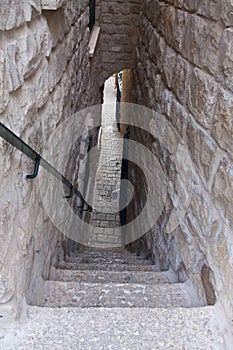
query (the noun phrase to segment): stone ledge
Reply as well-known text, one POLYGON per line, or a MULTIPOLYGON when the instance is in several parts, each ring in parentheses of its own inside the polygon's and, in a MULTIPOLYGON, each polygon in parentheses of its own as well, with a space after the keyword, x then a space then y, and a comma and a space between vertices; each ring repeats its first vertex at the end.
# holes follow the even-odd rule
POLYGON ((65 0, 41 0, 42 11, 43 10, 56 10, 62 6, 65 0))
POLYGON ((94 55, 95 50, 97 43, 100 31, 100 27, 96 26, 94 26, 94 27, 91 34, 90 40, 88 45, 89 53, 89 57, 93 57, 94 55))

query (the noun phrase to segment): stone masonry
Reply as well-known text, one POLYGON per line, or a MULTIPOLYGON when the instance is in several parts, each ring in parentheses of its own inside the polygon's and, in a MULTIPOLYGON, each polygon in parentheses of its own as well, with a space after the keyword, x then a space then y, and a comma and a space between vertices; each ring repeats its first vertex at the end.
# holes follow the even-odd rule
MULTIPOLYGON (((232 83, 233 71, 232 51, 233 43, 233 2, 228 0, 214 1, 170 1, 146 0, 144 4, 144 9, 140 17, 140 36, 137 53, 138 61, 134 74, 134 102, 148 107, 162 114, 177 131, 185 144, 192 162, 192 175, 193 181, 191 202, 184 218, 175 230, 168 234, 165 228, 172 209, 181 206, 187 192, 184 181, 186 173, 179 172, 172 160, 172 155, 166 147, 155 139, 151 140, 141 132, 131 130, 131 137, 145 144, 157 156, 169 184, 168 198, 163 214, 157 224, 133 249, 139 251, 143 255, 152 255, 155 265, 165 268, 171 265, 175 271, 179 271, 181 280, 188 276, 194 280, 197 286, 206 285, 206 294, 214 294, 223 304, 230 320, 232 320, 233 308, 231 293, 233 285, 232 245, 233 175, 232 140, 233 87, 232 83), (206 267, 209 272, 204 274, 206 267)), ((134 215, 139 211, 143 197, 142 192, 136 190, 137 196, 134 215)), ((143 188, 142 184, 136 184, 133 176, 130 176, 136 188, 143 188)), ((146 166, 147 160, 142 158, 142 169, 146 166)), ((185 162, 186 155, 179 155, 185 162)))
MULTIPOLYGON (((167 200, 157 223, 145 236, 127 247, 136 256, 149 259, 150 271, 169 271, 177 277, 174 295, 172 286, 148 286, 148 277, 143 280, 140 272, 146 268, 133 263, 134 283, 126 286, 117 282, 117 289, 111 284, 117 266, 117 276, 124 279, 125 264, 130 271, 132 260, 121 259, 121 265, 113 263, 110 267, 108 256, 98 256, 98 266, 90 261, 91 251, 75 257, 75 262, 63 260, 62 241, 68 241, 51 222, 43 206, 38 179, 26 180, 25 175, 33 172, 34 163, 2 139, 0 143, 0 328, 0 342, 4 340, 4 349, 64 349, 64 344, 69 344, 70 348, 104 349, 108 347, 114 349, 145 348, 174 349, 174 342, 179 349, 232 350, 232 339, 228 345, 223 336, 229 334, 228 325, 232 332, 233 309, 233 234, 233 118, 233 4, 231 0, 96 0, 96 25, 100 26, 100 33, 93 58, 89 57, 88 47, 91 36, 89 29, 89 0, 3 0, 0 5, 0 121, 41 154, 50 135, 75 113, 87 107, 101 104, 104 81, 114 73, 127 68, 131 69, 130 91, 124 96, 133 96, 131 102, 158 112, 176 132, 170 134, 172 146, 176 141, 175 134, 181 138, 180 151, 175 154, 159 138, 164 130, 154 137, 154 125, 150 125, 150 134, 130 127, 130 138, 145 145, 157 158, 168 183, 167 200), (170 231, 166 229, 172 212, 180 210, 191 191, 192 195, 187 211, 175 229, 170 231), (188 303, 174 310, 175 298, 185 294, 188 281, 188 303), (186 189, 186 159, 188 154, 192 162, 188 173, 192 182, 192 189, 186 189), (141 307, 120 309, 127 299, 129 303, 135 295, 141 307), (162 306, 168 300, 168 308, 157 309, 156 289, 162 306), (86 295, 90 295, 94 304, 87 304, 86 295), (91 285, 82 281, 92 276, 91 285), (22 323, 14 323, 13 319, 21 317, 22 323), (82 337, 74 344, 72 339, 78 335, 82 337), (26 305, 34 303, 42 308, 36 308, 26 305), (55 309, 45 307, 55 303, 55 309), (227 314, 228 322, 222 322, 227 314), (196 302, 192 304, 193 292, 196 302), (83 308, 78 308, 81 299, 83 308), (188 152, 183 152, 182 144, 188 152)), ((91 217, 96 233, 91 232, 91 245, 110 239, 111 245, 119 244, 121 238, 114 235, 115 226, 119 225, 118 206, 120 143, 113 141, 118 135, 116 128, 108 125, 115 113, 104 106, 102 116, 109 121, 102 125, 102 145, 99 164, 105 170, 97 172, 94 199, 102 212, 105 201, 104 214, 97 211, 91 217)), ((76 143, 69 162, 73 166, 68 169, 61 169, 77 187, 84 183, 85 175, 79 168, 88 151, 88 133, 83 132, 83 137, 76 143)), ((137 168, 130 164, 129 179, 134 187, 134 201, 127 212, 129 220, 141 211, 146 197, 146 185, 137 168)), ((149 165, 146 157, 141 160, 141 172, 149 165)), ((63 146, 62 132, 56 143, 63 146)), ((133 276, 129 273, 123 283, 127 283, 133 276)), ((155 170, 150 173, 153 180, 156 176, 155 170)), ((63 198, 55 200, 58 205, 63 198)))
MULTIPOLYGON (((88 51, 88 46, 90 35, 88 27, 89 1, 85 0, 79 1, 73 0, 63 1, 63 5, 56 10, 45 10, 42 2, 38 0, 17 1, 13 0, 3 0, 0 5, 0 121, 20 137, 38 152, 42 152, 45 145, 52 131, 75 112, 89 104, 93 105, 101 102, 101 92, 95 77, 91 72, 96 66, 95 58, 90 62, 88 51)), ((42 274, 46 275, 52 260, 57 258, 57 248, 60 244, 61 234, 51 223, 42 205, 40 195, 39 182, 37 178, 33 181, 25 179, 26 174, 31 174, 34 166, 32 161, 1 139, 0 144, 0 195, 1 199, 0 222, 0 303, 6 303, 12 300, 12 305, 20 306, 30 282, 33 290, 34 281, 39 279, 42 274)), ((82 149, 85 154, 85 140, 81 140, 81 144, 77 146, 76 159, 78 165, 82 149)), ((77 174, 72 173, 70 179, 77 183, 77 174)), ((18 310, 15 306, 14 312, 18 310)))
POLYGON ((111 77, 106 81, 105 86, 104 103, 102 106, 102 120, 100 134, 100 154, 98 167, 95 182, 93 205, 96 211, 92 213, 90 223, 94 228, 92 233, 90 234, 89 245, 100 246, 109 246, 122 245, 122 241, 120 231, 116 231, 115 228, 120 226, 119 206, 121 174, 121 167, 123 144, 123 140, 120 133, 117 128, 116 121, 116 92, 114 89, 114 77, 111 77))

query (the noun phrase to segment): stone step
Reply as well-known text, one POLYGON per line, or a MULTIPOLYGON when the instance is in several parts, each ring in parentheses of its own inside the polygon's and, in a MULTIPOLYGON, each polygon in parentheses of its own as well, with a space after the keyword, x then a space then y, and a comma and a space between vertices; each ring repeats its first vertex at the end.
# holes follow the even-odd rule
POLYGON ((95 263, 75 263, 65 262, 61 262, 56 266, 54 266, 58 269, 77 270, 81 270, 110 271, 155 271, 155 266, 153 265, 133 264, 129 264, 113 263, 110 264, 105 262, 101 264, 95 263))
POLYGON ((134 256, 108 256, 94 255, 90 256, 86 255, 79 256, 66 258, 66 262, 70 263, 83 264, 88 264, 92 263, 99 264, 123 264, 142 265, 152 265, 152 262, 148 260, 143 260, 138 258, 134 256))
POLYGON ((101 256, 135 256, 135 253, 132 253, 130 252, 125 248, 124 247, 108 249, 98 248, 89 248, 85 247, 87 248, 81 249, 72 254, 71 256, 79 256, 86 255, 90 256, 94 255, 101 256))
POLYGON ((114 283, 88 283, 68 282, 46 281, 43 290, 39 297, 35 298, 33 305, 48 307, 78 307, 82 308, 93 307, 106 307, 110 308, 117 307, 138 307, 161 308, 188 307, 192 306, 191 298, 184 287, 185 284, 159 284, 151 285, 127 283, 122 284, 114 283))
POLYGON ((72 254, 73 257, 82 256, 110 256, 110 257, 114 256, 118 257, 120 256, 127 257, 136 256, 135 253, 133 253, 129 251, 124 247, 104 248, 100 248, 86 247, 86 246, 83 248, 81 248, 73 253, 72 254))
POLYGON ((221 350, 232 349, 232 338, 226 320, 221 317, 221 312, 214 305, 202 308, 177 308, 173 309, 123 308, 90 308, 86 309, 74 308, 63 308, 57 309, 34 307, 27 307, 26 312, 28 316, 18 326, 17 330, 4 330, 1 339, 1 348, 15 350, 47 349, 92 350, 103 349, 120 350, 138 349, 175 350, 221 350))
POLYGON ((144 271, 143 273, 140 271, 99 271, 81 270, 73 271, 75 270, 56 269, 53 267, 51 267, 50 276, 50 280, 54 280, 68 282, 75 281, 80 282, 107 283, 142 283, 146 284, 165 283, 173 283, 178 282, 177 277, 175 273, 171 271, 161 272, 152 272, 144 271))

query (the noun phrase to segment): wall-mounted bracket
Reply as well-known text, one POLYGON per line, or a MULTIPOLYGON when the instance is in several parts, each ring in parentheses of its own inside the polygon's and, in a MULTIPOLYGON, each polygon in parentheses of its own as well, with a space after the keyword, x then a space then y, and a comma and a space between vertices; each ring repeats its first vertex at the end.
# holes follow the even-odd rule
POLYGON ((70 189, 70 194, 63 197, 64 198, 68 199, 72 198, 73 194, 73 190, 71 186, 70 189))
POLYGON ((26 175, 26 178, 29 179, 33 179, 37 177, 39 168, 40 161, 41 157, 38 155, 36 155, 35 165, 33 174, 29 175, 26 175))

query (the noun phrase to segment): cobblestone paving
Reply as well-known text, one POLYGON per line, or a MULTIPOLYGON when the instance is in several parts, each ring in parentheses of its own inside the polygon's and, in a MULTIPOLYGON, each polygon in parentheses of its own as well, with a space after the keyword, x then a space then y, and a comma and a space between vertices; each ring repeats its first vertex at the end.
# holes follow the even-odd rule
POLYGON ((117 229, 120 225, 119 207, 121 168, 123 145, 123 140, 117 128, 116 121, 116 92, 114 89, 114 79, 112 76, 105 84, 105 88, 104 103, 102 107, 102 118, 100 150, 100 156, 98 168, 95 181, 94 198, 94 204, 95 212, 92 213, 90 223, 94 227, 88 234, 89 240, 87 245, 103 247, 118 245, 118 246, 122 244, 121 233, 119 229, 117 229))

